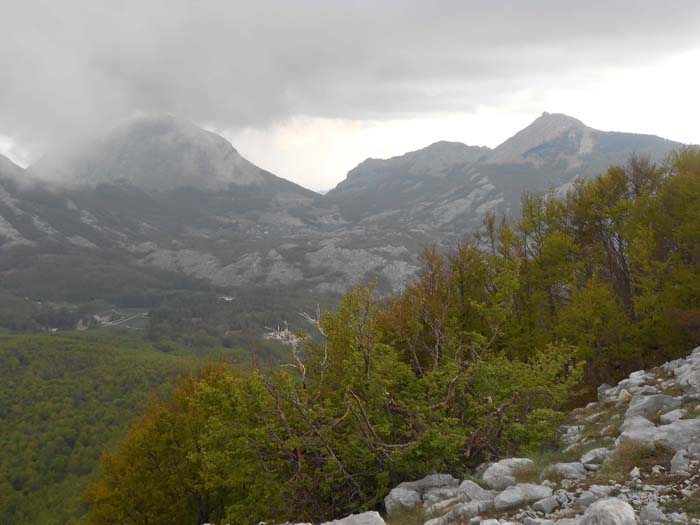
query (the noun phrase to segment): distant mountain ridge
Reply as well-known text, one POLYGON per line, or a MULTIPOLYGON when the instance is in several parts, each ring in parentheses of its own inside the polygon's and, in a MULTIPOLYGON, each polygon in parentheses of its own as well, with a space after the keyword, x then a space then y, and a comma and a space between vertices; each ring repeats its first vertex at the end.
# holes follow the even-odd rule
POLYGON ((154 287, 167 290, 175 274, 235 294, 258 296, 290 294, 295 297, 334 297, 349 287, 375 280, 385 292, 397 291, 420 270, 420 249, 429 244, 448 246, 479 228, 486 212, 512 213, 518 209, 522 191, 565 190, 576 177, 591 177, 639 152, 659 161, 682 144, 653 136, 597 131, 566 115, 546 113, 495 149, 443 141, 391 159, 367 159, 348 173, 347 178, 323 196, 272 174, 245 160, 225 138, 166 114, 130 120, 78 150, 62 156, 48 156, 25 170, 0 157, 0 287, 16 295, 58 299, 83 289, 94 290, 90 298, 122 297, 131 283, 137 291, 154 287), (59 185, 37 182, 43 179, 70 181, 59 185), (113 275, 123 276, 121 285, 113 275))
POLYGON ((347 178, 326 195, 326 199, 339 207, 344 217, 354 220, 385 223, 387 219, 417 225, 429 223, 440 228, 476 228, 487 211, 506 213, 516 211, 522 191, 544 191, 550 187, 565 188, 577 177, 589 178, 605 171, 610 164, 624 163, 632 153, 645 154, 658 161, 683 144, 653 136, 599 131, 586 126, 580 120, 561 114, 545 113, 528 126, 495 148, 473 147, 458 143, 439 142, 420 150, 386 160, 368 159, 349 172, 347 178))

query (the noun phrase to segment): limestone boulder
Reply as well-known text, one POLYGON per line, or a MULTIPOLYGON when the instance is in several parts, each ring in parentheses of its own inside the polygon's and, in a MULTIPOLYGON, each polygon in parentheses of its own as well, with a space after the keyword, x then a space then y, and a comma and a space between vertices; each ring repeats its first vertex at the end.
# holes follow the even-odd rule
POLYGON ((665 364, 667 370, 672 371, 675 377, 677 385, 681 387, 686 392, 696 394, 700 393, 700 347, 697 347, 688 358, 665 364))
POLYGON ((635 416, 643 416, 647 417, 652 416, 662 411, 666 411, 676 409, 681 406, 681 399, 663 394, 656 394, 654 395, 635 395, 631 400, 625 415, 625 419, 635 416))
POLYGON ((541 512, 545 514, 550 514, 560 506, 560 502, 557 496, 551 496, 544 498, 537 501, 532 505, 533 510, 541 512))
POLYGON ((527 468, 533 466, 534 462, 527 458, 508 458, 495 463, 486 469, 482 476, 483 482, 490 488, 496 490, 503 490, 508 487, 516 484, 515 473, 518 469, 527 468))
POLYGON ((471 480, 466 480, 461 483, 457 489, 457 495, 465 501, 490 501, 494 499, 496 495, 496 493, 492 491, 486 490, 471 480))
POLYGON ((636 525, 636 517, 633 508, 626 502, 617 498, 606 498, 597 501, 589 506, 584 514, 581 525, 636 525))
POLYGON ((660 416, 660 423, 663 425, 669 424, 679 420, 687 414, 687 410, 681 408, 675 409, 668 412, 660 416))
POLYGON ((603 464, 609 458, 610 454, 610 450, 603 447, 590 450, 581 456, 580 461, 586 469, 591 470, 597 470, 591 467, 597 467, 603 464))
POLYGON ((420 494, 414 490, 406 488, 396 487, 386 496, 384 502, 387 515, 391 517, 391 516, 405 512, 409 512, 416 508, 422 502, 420 494))
POLYGON ((552 496, 553 492, 551 488, 546 486, 527 483, 521 483, 508 487, 495 497, 493 504, 496 511, 501 511, 520 508, 545 498, 552 496))

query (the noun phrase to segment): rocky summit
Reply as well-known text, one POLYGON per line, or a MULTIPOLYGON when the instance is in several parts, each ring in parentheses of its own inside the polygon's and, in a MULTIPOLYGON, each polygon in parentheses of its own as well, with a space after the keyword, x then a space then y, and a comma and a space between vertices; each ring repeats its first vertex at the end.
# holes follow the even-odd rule
POLYGON ((433 474, 422 479, 403 482, 391 490, 384 500, 385 519, 374 511, 349 516, 323 525, 392 525, 413 524, 436 525, 625 525, 700 524, 700 346, 687 358, 669 362, 657 368, 635 372, 614 386, 602 385, 598 390, 598 401, 573 411, 571 418, 561 429, 561 449, 538 457, 505 458, 479 466, 462 479, 446 474, 433 474))

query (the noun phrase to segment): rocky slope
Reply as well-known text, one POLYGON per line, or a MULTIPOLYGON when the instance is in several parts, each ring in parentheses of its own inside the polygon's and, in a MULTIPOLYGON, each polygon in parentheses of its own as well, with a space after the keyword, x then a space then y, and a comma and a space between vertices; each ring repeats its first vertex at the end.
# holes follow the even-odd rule
POLYGON ((592 177, 604 171, 610 164, 624 163, 634 151, 660 160, 680 144, 654 136, 599 131, 587 126, 580 121, 566 115, 544 113, 538 119, 494 149, 473 147, 458 143, 440 142, 420 150, 386 160, 368 159, 349 172, 347 178, 326 195, 326 200, 338 206, 344 218, 361 221, 365 224, 390 224, 401 222, 419 229, 428 224, 440 231, 442 237, 460 235, 464 229, 478 226, 487 211, 511 213, 518 209, 522 191, 544 191, 551 187, 564 191, 576 177, 592 177))
POLYGON ((444 141, 390 160, 366 160, 324 197, 273 175, 245 160, 226 139, 171 116, 152 116, 131 120, 72 152, 46 157, 26 171, 0 158, 0 277, 8 292, 41 300, 67 300, 69 294, 56 288, 87 289, 86 276, 100 285, 88 299, 109 299, 101 289, 118 295, 126 284, 168 280, 161 275, 180 275, 228 295, 308 297, 317 302, 331 301, 350 286, 376 281, 382 292, 398 292, 420 269, 420 250, 427 245, 449 246, 479 227, 485 212, 513 212, 524 190, 546 190, 551 184, 564 190, 576 176, 590 176, 604 171, 611 162, 623 162, 634 150, 659 160, 679 144, 656 137, 598 132, 567 116, 546 114, 494 150, 444 141), (121 282, 111 279, 115 273, 124 276, 121 282))
POLYGON ((400 229, 370 230, 343 220, 333 206, 326 206, 319 195, 269 173, 246 161, 224 138, 170 116, 159 116, 130 120, 96 141, 58 157, 46 157, 25 171, 7 161, 0 165, 0 246, 10 250, 22 245, 24 255, 47 257, 70 249, 96 259, 116 249, 128 264, 179 272, 226 289, 241 287, 302 287, 318 293, 338 293, 362 281, 378 280, 384 290, 396 291, 418 270, 417 253, 428 237, 400 229), (46 181, 39 184, 19 185, 19 179, 46 181))
MULTIPOLYGON (((539 458, 509 458, 480 466, 465 479, 461 480, 447 474, 434 474, 420 480, 404 482, 393 489, 385 499, 385 510, 389 524, 460 525, 464 524, 501 525, 512 524, 535 525, 613 525, 700 524, 700 347, 687 358, 667 363, 653 370, 635 372, 615 386, 603 385, 599 388, 599 401, 574 411, 568 424, 562 427, 562 445, 560 450, 539 458)), ((329 523, 340 525, 383 525, 386 521, 377 513, 372 511, 329 523)))

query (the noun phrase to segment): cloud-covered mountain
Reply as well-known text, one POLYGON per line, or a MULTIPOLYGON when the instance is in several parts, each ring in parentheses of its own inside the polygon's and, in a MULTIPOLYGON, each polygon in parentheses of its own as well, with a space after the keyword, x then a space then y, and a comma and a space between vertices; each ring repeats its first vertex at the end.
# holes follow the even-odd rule
POLYGON ((311 192, 261 169, 242 157, 228 141, 220 136, 170 115, 155 115, 132 119, 119 125, 103 137, 61 154, 45 157, 31 167, 30 171, 40 177, 83 185, 114 184, 126 184, 149 190, 170 190, 186 187, 215 191, 227 190, 231 187, 259 187, 268 190, 284 190, 306 197, 312 196, 311 192))

